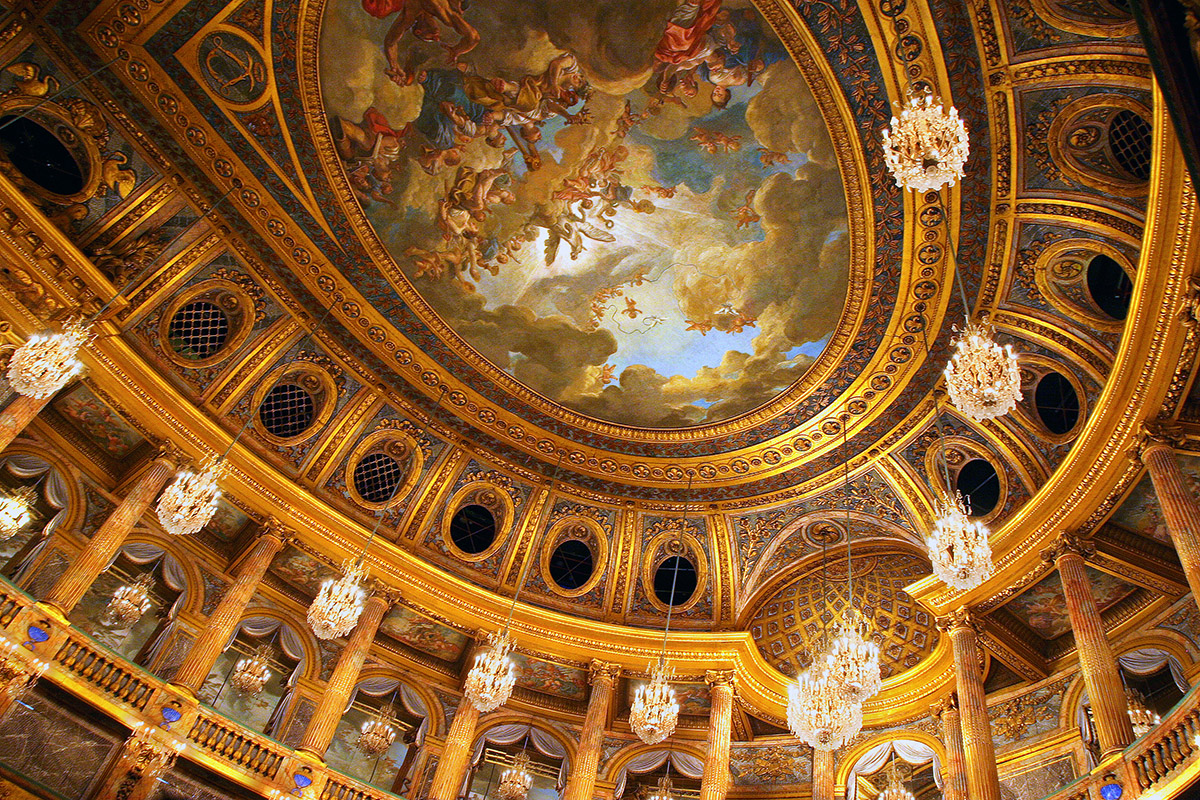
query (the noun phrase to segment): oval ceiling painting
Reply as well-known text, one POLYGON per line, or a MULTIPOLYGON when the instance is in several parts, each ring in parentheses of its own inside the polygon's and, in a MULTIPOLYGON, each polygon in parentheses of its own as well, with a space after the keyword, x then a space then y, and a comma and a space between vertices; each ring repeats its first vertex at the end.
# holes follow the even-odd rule
POLYGON ((452 329, 492 363, 551 400, 594 418, 629 426, 668 428, 719 422, 757 408, 800 379, 828 341, 845 304, 848 268, 846 201, 829 136, 808 86, 776 34, 749 0, 329 0, 321 36, 321 85, 335 146, 364 213, 413 286, 452 329))

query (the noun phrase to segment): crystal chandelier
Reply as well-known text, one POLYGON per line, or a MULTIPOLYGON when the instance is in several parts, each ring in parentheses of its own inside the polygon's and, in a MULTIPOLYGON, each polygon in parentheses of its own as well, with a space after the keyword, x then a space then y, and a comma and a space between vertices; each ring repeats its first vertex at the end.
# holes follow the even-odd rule
POLYGON ((378 710, 375 716, 363 724, 356 745, 361 752, 371 758, 377 758, 387 752, 396 739, 396 730, 390 705, 378 710))
POLYGON ((843 747, 858 734, 862 726, 862 708, 860 704, 847 700, 836 682, 831 680, 829 673, 819 669, 803 671, 790 691, 787 712, 789 728, 796 737, 818 750, 832 751, 843 747))
POLYGON ((121 630, 131 628, 151 606, 150 591, 154 577, 149 573, 144 573, 135 580, 117 588, 106 607, 101 620, 103 625, 121 630))
POLYGON ((893 750, 892 759, 888 783, 885 789, 877 796, 876 800, 915 800, 914 795, 906 787, 896 767, 895 760, 895 754, 893 750))
POLYGON ((973 589, 989 577, 993 569, 988 529, 979 521, 970 519, 968 504, 957 490, 950 494, 943 494, 936 506, 937 517, 927 544, 935 575, 950 587, 963 591, 973 589))
POLYGON ((308 609, 307 618, 310 628, 318 638, 328 640, 347 635, 352 631, 363 611, 366 594, 362 586, 367 574, 366 568, 361 558, 344 561, 342 578, 324 580, 315 599, 308 609))
POLYGON ((864 636, 866 624, 852 608, 847 610, 847 618, 835 632, 825 656, 824 668, 829 678, 835 682, 845 701, 860 705, 880 691, 882 681, 878 646, 864 636))
POLYGON ((512 766, 502 772, 498 793, 503 800, 525 800, 534 779, 529 771, 530 760, 525 752, 520 752, 513 760, 512 766))
POLYGON ((999 417, 1014 409, 1021 396, 1021 382, 1017 359, 1011 345, 1000 345, 995 341, 993 327, 987 322, 968 322, 954 341, 955 351, 947 366, 945 374, 951 402, 962 413, 978 422, 999 417))
POLYGON ((917 93, 910 86, 906 102, 898 117, 893 116, 890 129, 886 127, 882 132, 885 163, 899 186, 919 192, 936 191, 947 185, 952 186, 964 176, 964 166, 969 154, 969 141, 967 129, 956 108, 951 105, 948 111, 927 87, 923 93, 917 93))
POLYGON ((664 775, 658 782, 657 787, 653 793, 647 797, 647 800, 674 800, 673 793, 673 786, 669 777, 664 775))
POLYGON ((156 506, 156 513, 164 529, 171 535, 188 535, 196 533, 205 527, 215 514, 221 494, 218 484, 221 460, 196 472, 181 470, 161 494, 156 506))
POLYGON ((25 486, 0 494, 0 541, 10 539, 25 528, 33 519, 32 506, 36 497, 36 489, 32 486, 25 486))
POLYGON ((509 655, 513 645, 512 639, 506 630, 498 634, 493 633, 488 635, 488 646, 478 654, 464 684, 464 693, 478 710, 485 713, 492 711, 504 704, 510 697, 516 681, 515 665, 509 655))
POLYGON ((238 692, 251 695, 255 695, 261 691, 271 676, 269 668, 270 649, 266 644, 258 648, 247 658, 243 658, 238 661, 230 677, 229 681, 238 692))
POLYGON ((666 666, 665 660, 661 659, 651 667, 651 680, 637 689, 630 711, 630 726, 642 741, 647 744, 656 744, 662 742, 674 732, 677 723, 680 708, 674 691, 669 682, 674 673, 666 666))
POLYGON ((1143 736, 1161 723, 1161 717, 1147 706, 1140 693, 1133 689, 1126 687, 1126 694, 1129 717, 1136 737, 1143 736))
POLYGON ((79 319, 66 323, 61 334, 35 334, 16 350, 10 360, 7 373, 8 382, 15 392, 36 399, 45 399, 55 394, 72 379, 82 373, 83 365, 77 357, 79 350, 91 335, 89 326, 79 319))

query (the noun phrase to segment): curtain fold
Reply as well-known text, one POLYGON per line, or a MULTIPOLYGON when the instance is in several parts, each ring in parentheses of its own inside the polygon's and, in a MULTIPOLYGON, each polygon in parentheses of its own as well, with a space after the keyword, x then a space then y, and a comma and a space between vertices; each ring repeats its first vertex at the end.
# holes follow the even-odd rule
MULTIPOLYGON (((482 760, 487 743, 502 745, 513 744, 524 739, 528 734, 530 744, 539 752, 551 758, 560 759, 561 764, 556 786, 557 790, 561 792, 565 787, 570 764, 565 747, 558 739, 538 728, 524 723, 496 725, 483 732, 476 744, 472 754, 471 764, 474 768, 482 760)), ((466 779, 470 780, 470 769, 466 779)), ((464 784, 463 791, 467 788, 464 784)))
POLYGON ((396 678, 385 676, 373 676, 360 681, 351 693, 346 706, 347 712, 353 704, 359 692, 376 697, 384 696, 399 689, 399 696, 403 705, 408 711, 422 720, 417 730, 412 746, 420 747, 423 743, 429 727, 429 713, 424 701, 416 691, 396 678))
POLYGON ((940 760, 932 747, 922 742, 903 739, 898 739, 881 743, 873 747, 861 756, 851 769, 847 782, 847 800, 857 800, 857 776, 874 774, 884 768, 893 754, 911 765, 916 766, 932 762, 935 783, 939 789, 943 787, 943 779, 940 760))
POLYGON ((703 778, 704 764, 703 760, 689 754, 662 749, 642 752, 630 760, 618 773, 614 797, 621 798, 624 794, 629 773, 639 774, 654 771, 665 763, 670 757, 672 769, 687 777, 698 779, 703 778))

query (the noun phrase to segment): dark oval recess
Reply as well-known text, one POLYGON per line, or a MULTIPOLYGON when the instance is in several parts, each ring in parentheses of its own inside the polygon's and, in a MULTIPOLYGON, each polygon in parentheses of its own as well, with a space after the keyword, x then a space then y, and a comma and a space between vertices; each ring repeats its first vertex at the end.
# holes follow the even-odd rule
POLYGON ((316 408, 311 394, 299 385, 290 382, 277 385, 271 389, 263 399, 259 409, 260 419, 265 429, 271 434, 280 438, 291 438, 304 433, 310 426, 315 416, 316 408))
POLYGON ((559 544, 550 556, 549 569, 551 577, 560 588, 569 591, 573 591, 585 586, 594 573, 594 558, 591 550, 584 541, 569 539, 559 544))
POLYGON ((20 173, 47 192, 59 195, 72 195, 82 191, 85 185, 85 177, 78 162, 67 147, 50 130, 28 117, 20 118, 14 115, 0 116, 0 150, 20 173))
POLYGON ((495 518, 490 510, 481 505, 471 504, 460 508, 451 520, 450 529, 451 541, 462 551, 468 554, 475 555, 486 551, 495 540, 496 530, 495 518))
POLYGON ((1087 268, 1086 280, 1088 291, 1096 305, 1108 316, 1117 320, 1125 320, 1130 307, 1133 289, 1133 283, 1124 269, 1113 259, 1106 255, 1098 254, 1091 259, 1087 268))
POLYGON ((956 487, 969 505, 971 516, 986 516, 995 509, 1000 497, 1000 479, 994 467, 986 460, 977 458, 967 462, 959 472, 956 478, 956 487))
POLYGON ((361 459, 355 468, 353 477, 358 494, 365 500, 372 503, 385 503, 391 501, 403 475, 403 469, 397 460, 386 453, 376 452, 368 455, 361 459))
POLYGON ((178 356, 188 360, 197 361, 207 359, 218 353, 224 346, 228 337, 230 326, 228 317, 222 309, 215 304, 206 300, 198 300, 186 304, 177 309, 171 320, 168 331, 169 344, 178 356))
POLYGON ((1069 380, 1059 372, 1050 372, 1040 378, 1034 390, 1034 404, 1040 420, 1050 432, 1056 435, 1065 435, 1074 429, 1080 415, 1080 407, 1078 394, 1069 380))
POLYGON ((698 578, 694 564, 688 558, 681 556, 671 556, 664 560, 657 569, 653 578, 655 595, 660 602, 669 606, 677 606, 687 602, 696 591, 698 578))

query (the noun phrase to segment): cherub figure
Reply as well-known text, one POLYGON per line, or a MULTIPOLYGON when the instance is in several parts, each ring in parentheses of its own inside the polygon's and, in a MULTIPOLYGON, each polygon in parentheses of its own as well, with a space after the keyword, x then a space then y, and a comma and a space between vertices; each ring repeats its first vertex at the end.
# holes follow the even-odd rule
POLYGON ((740 150, 742 138, 740 135, 731 135, 720 132, 698 127, 689 138, 696 143, 699 149, 712 155, 723 153, 727 154, 740 150))
POLYGON ((684 321, 686 324, 685 331, 699 331, 704 337, 713 327, 713 323, 706 320, 700 320, 700 321, 688 319, 684 321))
POLYGON ((775 165, 786 165, 790 158, 788 154, 768 149, 760 146, 757 150, 760 162, 763 167, 768 168, 775 165))
POLYGON ((635 298, 625 297, 626 306, 627 307, 620 312, 632 319, 636 319, 642 312, 637 307, 635 298))
POLYGON ((561 243, 566 242, 570 250, 570 259, 575 260, 582 254, 585 248, 583 237, 602 242, 615 242, 615 237, 606 231, 596 228, 586 221, 583 215, 574 213, 567 208, 554 212, 544 206, 539 206, 526 224, 526 238, 530 241, 536 239, 536 227, 545 228, 550 232, 544 247, 546 265, 551 266, 555 260, 561 243))
POLYGON ((388 64, 386 74, 399 85, 411 85, 418 75, 414 63, 401 66, 399 58, 400 42, 409 31, 420 41, 440 43, 447 51, 449 63, 455 63, 463 55, 475 48, 480 41, 479 32, 463 18, 467 0, 362 0, 364 11, 377 18, 383 19, 395 14, 396 18, 385 36, 384 51, 388 64), (441 42, 441 34, 438 22, 459 33, 459 41, 453 45, 441 42))
POLYGON ((743 205, 734 210, 734 217, 736 221, 736 228, 739 229, 747 228, 761 220, 761 216, 753 209, 753 201, 756 194, 756 190, 752 190, 748 191, 745 197, 745 201, 743 205))

